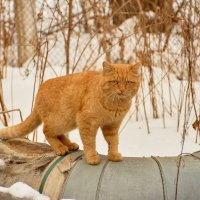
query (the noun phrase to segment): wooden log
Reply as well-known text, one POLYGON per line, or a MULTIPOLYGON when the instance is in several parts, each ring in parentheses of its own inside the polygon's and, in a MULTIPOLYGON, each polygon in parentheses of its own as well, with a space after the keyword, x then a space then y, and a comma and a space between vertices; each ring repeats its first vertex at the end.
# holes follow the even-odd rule
MULTIPOLYGON (((41 190, 42 193, 48 196, 53 200, 59 199, 60 194, 62 190, 64 182, 67 176, 68 172, 74 164, 74 161, 70 155, 65 156, 61 157, 57 156, 53 150, 49 145, 42 143, 36 143, 32 142, 27 139, 9 139, 11 140, 1 141, 0 144, 0 159, 4 160, 6 164, 6 167, 0 169, 0 186, 9 187, 18 181, 23 182, 27 184, 36 190, 41 190), (56 184, 54 183, 56 179, 56 184)), ((2 197, 1 196, 6 194, 0 194, 0 199, 5 199, 2 197)), ((6 199, 13 199, 8 195, 6 199)), ((77 155, 81 153, 82 152, 77 152, 77 155)))
POLYGON ((3 200, 31 200, 27 198, 22 198, 24 199, 20 198, 14 197, 12 195, 5 193, 1 193, 0 191, 0 199, 3 200))
POLYGON ((0 185, 7 187, 11 186, 11 185, 19 180, 29 185, 34 188, 39 184, 39 180, 44 170, 45 166, 47 166, 56 156, 51 147, 45 144, 34 143, 26 139, 13 139, 9 140, 0 142, 0 158, 4 160, 6 164, 5 168, 1 170, 0 177, 0 185))

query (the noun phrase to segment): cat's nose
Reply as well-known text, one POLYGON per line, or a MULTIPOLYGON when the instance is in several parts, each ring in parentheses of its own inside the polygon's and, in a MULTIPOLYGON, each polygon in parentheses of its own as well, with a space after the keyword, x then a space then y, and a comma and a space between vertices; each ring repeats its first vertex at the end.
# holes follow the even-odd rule
POLYGON ((119 94, 123 95, 125 92, 125 90, 121 89, 119 90, 119 94))

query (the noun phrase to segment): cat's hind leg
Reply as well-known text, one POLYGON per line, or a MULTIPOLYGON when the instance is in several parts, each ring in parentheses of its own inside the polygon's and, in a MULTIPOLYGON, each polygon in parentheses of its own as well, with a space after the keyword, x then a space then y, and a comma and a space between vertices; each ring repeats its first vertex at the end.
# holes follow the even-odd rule
POLYGON ((49 127, 45 125, 44 126, 43 131, 48 142, 52 148, 53 148, 57 155, 61 156, 67 154, 69 151, 68 147, 62 143, 58 137, 53 130, 54 129, 49 127))
POLYGON ((68 132, 65 136, 64 134, 58 136, 58 138, 62 143, 68 147, 69 151, 74 151, 79 149, 79 145, 70 141, 68 134, 68 132))

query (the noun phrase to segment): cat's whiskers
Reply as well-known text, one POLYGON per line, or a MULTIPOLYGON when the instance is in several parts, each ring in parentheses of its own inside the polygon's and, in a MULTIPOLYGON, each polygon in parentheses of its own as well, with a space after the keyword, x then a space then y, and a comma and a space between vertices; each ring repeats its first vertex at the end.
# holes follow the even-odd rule
POLYGON ((113 100, 112 98, 113 102, 114 103, 115 103, 119 100, 118 96, 114 91, 112 94, 113 96, 113 100))
POLYGON ((107 94, 108 100, 109 98, 113 99, 113 96, 115 99, 115 93, 114 92, 110 92, 107 94))

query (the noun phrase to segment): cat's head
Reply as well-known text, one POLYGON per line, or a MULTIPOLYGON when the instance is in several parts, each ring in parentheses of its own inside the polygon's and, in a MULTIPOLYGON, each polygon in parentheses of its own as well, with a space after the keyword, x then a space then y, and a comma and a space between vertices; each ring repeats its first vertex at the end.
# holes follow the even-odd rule
POLYGON ((103 81, 102 88, 105 94, 109 96, 114 99, 131 99, 137 92, 139 88, 141 76, 140 75, 140 69, 141 63, 131 64, 111 64, 105 61, 103 63, 103 81))

